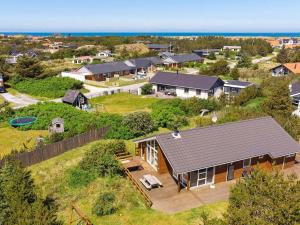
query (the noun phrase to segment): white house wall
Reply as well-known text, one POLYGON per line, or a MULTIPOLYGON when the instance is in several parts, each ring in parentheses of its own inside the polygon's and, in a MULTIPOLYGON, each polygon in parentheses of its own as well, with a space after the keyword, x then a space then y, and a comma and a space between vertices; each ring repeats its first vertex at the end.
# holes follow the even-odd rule
POLYGON ((75 79, 80 81, 85 82, 85 76, 81 74, 77 73, 67 72, 62 72, 61 75, 63 77, 67 77, 75 79))
POLYGON ((176 87, 176 95, 179 97, 186 98, 197 97, 203 99, 208 99, 208 92, 206 91, 201 91, 201 94, 199 95, 196 94, 196 89, 192 89, 190 88, 188 93, 185 93, 184 90, 186 88, 176 87))

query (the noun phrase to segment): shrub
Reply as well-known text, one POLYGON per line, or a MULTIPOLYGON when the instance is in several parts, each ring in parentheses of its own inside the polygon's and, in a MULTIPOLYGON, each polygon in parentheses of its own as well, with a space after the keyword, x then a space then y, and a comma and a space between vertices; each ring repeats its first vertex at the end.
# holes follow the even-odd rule
MULTIPOLYGON (((99 177, 100 175, 101 177, 108 176, 112 176, 116 175, 120 173, 120 166, 114 155, 115 152, 120 150, 116 149, 119 147, 125 148, 125 144, 121 144, 120 142, 109 142, 107 143, 101 142, 97 144, 91 147, 91 148, 84 156, 79 165, 81 169, 94 173, 97 173, 99 177)), ((125 150, 125 149, 121 149, 120 151, 126 151, 125 150)))
POLYGON ((234 104, 238 106, 242 106, 248 102, 248 101, 257 97, 260 97, 261 95, 260 89, 259 89, 255 86, 250 86, 241 91, 239 95, 237 95, 234 99, 234 104))
POLYGON ((213 124, 213 123, 211 119, 212 118, 206 117, 198 117, 195 119, 195 123, 197 127, 205 127, 213 124))
POLYGON ((225 60, 218 60, 217 62, 213 64, 209 67, 208 71, 204 71, 207 72, 210 74, 215 75, 215 74, 218 75, 224 75, 229 74, 230 70, 229 65, 228 67, 228 62, 225 60))
POLYGON ((123 121, 123 125, 129 128, 133 133, 135 137, 142 136, 147 134, 155 130, 155 126, 149 113, 145 112, 134 112, 136 113, 132 113, 126 116, 123 121))
POLYGON ((98 216, 101 216, 110 215, 116 212, 117 209, 116 204, 116 198, 114 194, 110 192, 106 192, 101 194, 94 204, 92 209, 92 213, 98 216))
POLYGON ((240 75, 239 72, 238 68, 236 67, 234 67, 231 71, 230 76, 231 76, 233 80, 238 80, 240 75))
POLYGON ((252 66, 252 62, 250 57, 248 55, 244 54, 243 54, 237 64, 238 69, 239 68, 244 68, 242 67, 247 68, 248 68, 252 66))
POLYGON ((76 80, 71 78, 63 77, 65 78, 59 77, 49 77, 47 78, 38 80, 30 79, 24 80, 19 82, 15 84, 13 84, 13 87, 20 92, 35 96, 45 97, 52 98, 56 98, 63 97, 66 91, 70 89, 78 89, 82 88, 82 82, 76 80))
POLYGON ((38 60, 32 58, 23 57, 19 59, 18 60, 16 67, 16 73, 23 77, 28 78, 35 78, 39 76, 43 73, 43 68, 38 60))
POLYGON ((214 100, 209 100, 201 99, 194 97, 190 98, 189 98, 182 101, 181 108, 184 112, 190 116, 200 115, 199 114, 202 109, 208 109, 206 110, 212 111, 217 110, 219 107, 218 103, 214 100))
POLYGON ((141 92, 142 90, 141 94, 144 95, 148 95, 152 94, 153 91, 152 90, 153 85, 150 83, 148 83, 146 84, 141 87, 141 92))

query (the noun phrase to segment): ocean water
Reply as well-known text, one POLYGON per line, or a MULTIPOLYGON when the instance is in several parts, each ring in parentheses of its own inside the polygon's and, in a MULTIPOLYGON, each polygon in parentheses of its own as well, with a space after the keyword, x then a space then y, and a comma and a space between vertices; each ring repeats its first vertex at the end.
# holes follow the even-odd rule
POLYGON ((155 36, 162 37, 185 36, 215 36, 236 37, 291 37, 300 37, 300 32, 290 33, 229 33, 223 32, 225 33, 214 32, 210 33, 200 32, 72 32, 68 33, 68 32, 57 33, 53 32, 54 33, 46 32, 1 32, 0 30, 0 34, 11 35, 20 35, 41 36, 45 37, 47 36, 51 36, 54 34, 59 34, 63 36, 82 37, 89 37, 120 36, 126 37, 141 36, 155 36))

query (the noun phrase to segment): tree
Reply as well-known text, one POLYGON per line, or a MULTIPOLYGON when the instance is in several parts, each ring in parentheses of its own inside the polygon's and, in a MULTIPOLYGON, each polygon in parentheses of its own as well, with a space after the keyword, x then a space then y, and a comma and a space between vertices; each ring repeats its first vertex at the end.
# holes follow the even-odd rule
POLYGON ((237 64, 237 67, 240 68, 247 68, 251 67, 252 63, 251 59, 247 54, 243 54, 237 64))
POLYGON ((216 56, 214 52, 210 52, 208 56, 206 57, 211 60, 216 60, 216 56))
POLYGON ((110 215, 116 212, 117 209, 116 198, 114 194, 115 193, 106 192, 104 193, 102 193, 96 201, 93 206, 92 213, 98 215, 96 216, 101 216, 110 215))
POLYGON ((226 223, 232 225, 248 224, 259 225, 289 225, 298 224, 300 221, 300 213, 299 215, 300 207, 300 182, 295 179, 297 178, 292 176, 285 179, 282 173, 277 172, 271 173, 257 169, 251 174, 249 178, 241 180, 233 187, 230 194, 228 210, 225 216, 226 223))
POLYGON ((288 50, 284 47, 280 50, 280 51, 277 56, 277 62, 279 63, 283 63, 281 64, 289 62, 288 50))
POLYGON ((16 67, 16 73, 23 77, 28 78, 36 78, 40 76, 43 72, 43 68, 40 64, 40 62, 35 59, 31 58, 24 57, 19 59, 18 60, 16 67))
POLYGON ((130 55, 126 47, 123 47, 120 54, 120 58, 123 59, 128 59, 130 55))
POLYGON ((273 78, 274 82, 269 84, 268 90, 265 90, 267 97, 264 101, 262 105, 265 112, 273 116, 277 115, 281 115, 290 117, 293 108, 292 107, 292 102, 290 98, 290 91, 288 87, 289 83, 290 82, 286 79, 282 78, 273 78))
POLYGON ((228 62, 225 60, 218 60, 217 62, 211 65, 208 72, 211 74, 221 75, 225 75, 229 73, 230 71, 230 67, 229 69, 228 62))
POLYGON ((148 83, 144 85, 141 87, 141 94, 144 95, 148 95, 152 94, 153 91, 152 90, 153 85, 150 83, 148 83))
POLYGON ((238 80, 240 76, 239 71, 237 67, 234 67, 231 71, 230 76, 231 76, 233 80, 238 80))
POLYGON ((43 199, 36 193, 36 189, 32 178, 30 172, 21 167, 17 162, 8 159, 3 166, 0 171, 0 224, 10 224, 21 225, 26 224, 37 225, 41 224, 52 225, 57 225, 62 223, 57 219, 56 212, 57 214, 57 208, 54 200, 49 198, 43 199))
POLYGON ((132 113, 126 116, 123 121, 123 125, 128 127, 134 134, 136 137, 145 135, 155 130, 155 126, 149 113, 145 112, 134 112, 136 113, 132 113))

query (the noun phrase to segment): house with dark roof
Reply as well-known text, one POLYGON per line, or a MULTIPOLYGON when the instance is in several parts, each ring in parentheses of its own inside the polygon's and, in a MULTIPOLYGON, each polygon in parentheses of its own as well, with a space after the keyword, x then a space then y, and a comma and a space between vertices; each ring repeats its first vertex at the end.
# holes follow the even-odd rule
POLYGON ((133 68, 135 68, 136 72, 136 74, 141 73, 147 75, 145 74, 156 72, 157 67, 158 65, 162 65, 162 61, 159 58, 155 57, 147 57, 145 58, 140 58, 132 59, 124 61, 124 63, 133 68))
POLYGON ((223 89, 224 93, 227 94, 235 95, 239 94, 242 90, 246 88, 254 85, 253 83, 245 81, 233 80, 227 80, 229 81, 225 81, 223 89))
POLYGON ((65 94, 62 100, 62 102, 73 106, 82 109, 87 109, 88 104, 88 100, 86 96, 82 94, 79 90, 68 90, 65 94))
POLYGON ((179 54, 171 56, 168 57, 163 59, 164 66, 165 65, 169 67, 175 68, 180 67, 185 63, 192 62, 203 62, 203 58, 197 55, 197 54, 192 53, 190 54, 179 54))
POLYGON ((136 145, 136 155, 141 157, 145 161, 159 174, 164 174, 169 173, 176 181, 179 192, 181 187, 185 187, 189 190, 195 188, 224 182, 247 176, 257 167, 267 170, 275 168, 280 170, 291 167, 295 164, 296 153, 300 152, 300 146, 272 117, 263 117, 259 118, 198 128, 177 132, 161 134, 135 141, 136 145))
POLYGON ((147 46, 149 50, 159 52, 165 52, 172 51, 173 46, 172 45, 162 44, 148 44, 145 46, 147 46))
POLYGON ((270 71, 272 72, 272 76, 285 76, 291 74, 300 74, 300 62, 295 62, 297 63, 288 63, 282 64, 271 69, 270 71))
POLYGON ((153 89, 155 93, 160 92, 166 93, 169 92, 176 93, 176 96, 184 98, 197 97, 203 99, 207 99, 210 97, 219 97, 223 91, 223 87, 224 83, 220 78, 214 76, 196 75, 176 73, 166 72, 158 72, 155 76, 151 78, 149 82, 153 85, 153 89))
POLYGON ((220 54, 218 53, 222 50, 218 49, 201 49, 197 50, 193 50, 192 52, 196 54, 201 57, 206 57, 212 53, 216 54, 220 54))
POLYGON ((289 87, 291 92, 290 95, 292 99, 293 104, 299 107, 297 108, 300 108, 300 81, 299 81, 297 82, 296 82, 290 85, 289 87))

